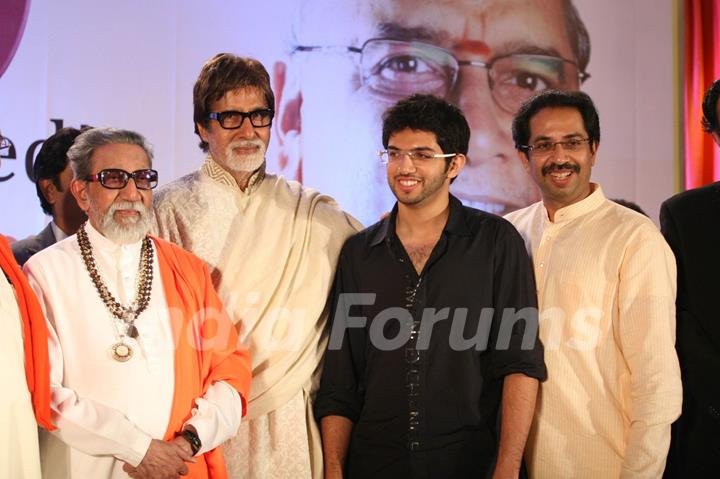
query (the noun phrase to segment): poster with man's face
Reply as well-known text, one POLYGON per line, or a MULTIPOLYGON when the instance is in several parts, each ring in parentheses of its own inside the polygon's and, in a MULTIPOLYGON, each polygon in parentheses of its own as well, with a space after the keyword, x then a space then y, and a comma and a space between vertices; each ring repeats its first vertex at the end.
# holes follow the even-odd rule
POLYGON ((408 0, 335 1, 329 0, 307 0, 301 3, 294 27, 290 59, 275 84, 281 90, 276 133, 280 139, 283 163, 277 165, 278 170, 334 195, 337 200, 366 223, 372 223, 394 203, 376 152, 381 150, 381 115, 386 108, 414 92, 438 95, 459 106, 465 114, 472 131, 466 167, 450 188, 465 204, 500 215, 538 201, 539 193, 517 156, 510 133, 511 119, 522 102, 545 88, 579 89, 589 58, 589 40, 583 23, 572 3, 560 0, 472 0, 448 2, 419 2, 408 0))
POLYGON ((638 201, 652 216, 662 199, 673 194, 675 140, 673 102, 672 23, 672 0, 605 1, 579 0, 284 0, 269 2, 162 0, 150 3, 134 0, 111 5, 83 0, 61 5, 49 0, 26 0, 27 19, 24 36, 16 35, 16 53, 0 79, 0 130, 14 142, 17 158, 0 160, 0 177, 12 173, 12 179, 0 183, 0 192, 18 207, 2 209, 0 231, 18 237, 37 233, 48 220, 42 213, 26 168, 38 148, 35 143, 53 133, 60 119, 66 127, 87 124, 128 128, 144 134, 155 147, 155 168, 159 170, 161 185, 200 167, 204 158, 193 130, 192 87, 203 63, 220 51, 258 58, 269 71, 276 98, 275 113, 267 159, 267 169, 334 197, 340 206, 369 226, 395 204, 380 159, 382 113, 396 101, 414 92, 438 94, 462 109, 472 129, 467 164, 450 191, 468 205, 501 215, 539 200, 539 192, 517 155, 509 126, 520 102, 544 88, 580 89, 591 94, 600 112, 602 136, 593 180, 601 183, 608 196, 638 201))

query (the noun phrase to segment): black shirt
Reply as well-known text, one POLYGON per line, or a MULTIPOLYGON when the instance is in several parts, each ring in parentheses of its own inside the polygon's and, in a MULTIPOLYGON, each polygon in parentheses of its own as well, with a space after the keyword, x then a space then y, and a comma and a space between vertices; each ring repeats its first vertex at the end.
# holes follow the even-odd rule
POLYGON ((395 231, 397 205, 388 218, 349 238, 341 251, 331 302, 332 324, 322 379, 315 404, 316 418, 332 415, 345 416, 354 422, 345 470, 349 478, 445 478, 482 477, 491 471, 498 443, 498 415, 504 375, 520 372, 543 381, 546 376, 542 347, 537 338, 537 299, 531 263, 522 239, 513 226, 502 218, 466 207, 451 195, 449 219, 421 274, 417 274, 395 231), (526 321, 501 321, 505 309, 522 310, 528 319, 527 336, 522 347, 526 321))

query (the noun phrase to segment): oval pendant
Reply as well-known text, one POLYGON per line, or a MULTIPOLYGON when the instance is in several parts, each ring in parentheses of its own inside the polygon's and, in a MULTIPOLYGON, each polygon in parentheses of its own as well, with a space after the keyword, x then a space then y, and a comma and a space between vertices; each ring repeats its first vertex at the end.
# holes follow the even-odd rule
POLYGON ((133 355, 133 351, 130 346, 123 342, 112 344, 111 349, 111 354, 114 360, 121 362, 127 362, 133 355))

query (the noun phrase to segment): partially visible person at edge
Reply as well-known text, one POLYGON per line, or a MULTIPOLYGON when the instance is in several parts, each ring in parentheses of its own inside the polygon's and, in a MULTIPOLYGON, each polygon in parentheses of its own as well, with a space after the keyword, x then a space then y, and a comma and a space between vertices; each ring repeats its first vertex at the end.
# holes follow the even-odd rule
MULTIPOLYGON (((51 422, 48 345, 48 333, 43 313, 34 293, 14 258, 6 238, 0 234, 0 326, 3 332, 0 336, 0 375, 4 389, 0 402, 0 478, 39 479, 41 475, 38 442, 38 424, 50 430, 55 429, 51 422)), ((0 133, 0 153, 8 145, 0 133)))
POLYGON ((187 477, 217 479, 227 478, 224 462, 218 446, 237 432, 249 395, 251 377, 249 352, 237 348, 238 337, 213 287, 207 267, 199 258, 164 240, 147 236, 152 222, 152 190, 158 183, 158 172, 151 169, 152 153, 143 136, 128 130, 92 129, 79 135, 68 153, 74 176, 70 190, 89 218, 76 233, 32 256, 24 268, 46 314, 49 331, 52 419, 59 429, 41 434, 40 451, 44 478, 112 478, 157 479, 187 477))
POLYGON ((208 154, 203 165, 196 171, 161 188, 154 202, 159 235, 195 253, 210 265, 214 283, 253 358, 253 387, 248 405, 248 415, 236 437, 223 447, 230 476, 234 478, 316 478, 322 476, 322 456, 319 432, 312 415, 312 403, 319 379, 320 365, 326 342, 325 329, 328 313, 325 307, 341 245, 347 237, 362 226, 341 210, 332 199, 297 183, 266 172, 265 157, 275 110, 275 101, 268 73, 258 61, 225 53, 212 57, 202 68, 193 90, 194 124, 202 150, 208 154))
MULTIPOLYGON (((720 474, 720 386, 716 378, 720 368, 720 316, 717 311, 718 277, 720 265, 720 181, 708 185, 678 194, 663 203, 660 212, 661 229, 677 259, 678 290, 676 306, 677 328, 677 348, 683 379, 684 391, 682 415, 674 425, 665 478, 712 477, 720 474)), ((716 144, 720 147, 720 80, 715 80, 703 97, 703 125, 705 132, 712 136, 716 144)))
POLYGON ((540 337, 544 345, 549 379, 541 385, 537 408, 525 453, 531 478, 658 478, 663 473, 670 440, 670 425, 680 414, 682 389, 675 346, 675 263, 672 253, 655 225, 647 217, 606 199, 599 184, 591 182, 591 171, 596 162, 600 141, 600 120, 591 98, 584 93, 549 90, 532 98, 522 106, 515 117, 512 131, 519 157, 542 192, 542 201, 506 216, 513 223, 524 238, 533 261, 540 311, 540 337))

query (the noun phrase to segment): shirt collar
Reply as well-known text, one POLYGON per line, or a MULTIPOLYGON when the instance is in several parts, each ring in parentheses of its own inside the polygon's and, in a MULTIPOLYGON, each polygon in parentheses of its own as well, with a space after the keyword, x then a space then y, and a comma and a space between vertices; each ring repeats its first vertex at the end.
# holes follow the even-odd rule
MULTIPOLYGON (((599 208, 607 200, 600 185, 596 183, 590 183, 591 190, 591 194, 582 200, 565 207, 559 209, 555 212, 554 219, 554 223, 563 223, 568 222, 585 215, 599 208)), ((544 206, 543 208, 546 220, 549 221, 547 210, 544 206)))
POLYGON ((238 190, 249 195, 255 191, 265 177, 265 163, 256 171, 252 174, 248 183, 248 188, 243 192, 232 175, 209 155, 208 155, 202 167, 202 171, 213 180, 217 182, 238 190))
MULTIPOLYGON (((459 236, 466 236, 471 234, 470 228, 468 227, 466 219, 466 212, 461 202, 453 195, 449 195, 449 202, 450 210, 447 222, 443 230, 443 235, 445 232, 459 236)), ((390 215, 381 222, 370 243, 371 247, 381 243, 387 239, 390 235, 394 236, 398 209, 397 201, 390 215)))
POLYGON ((57 242, 58 242, 68 237, 68 235, 53 221, 50 222, 50 224, 51 228, 56 241, 57 242))

